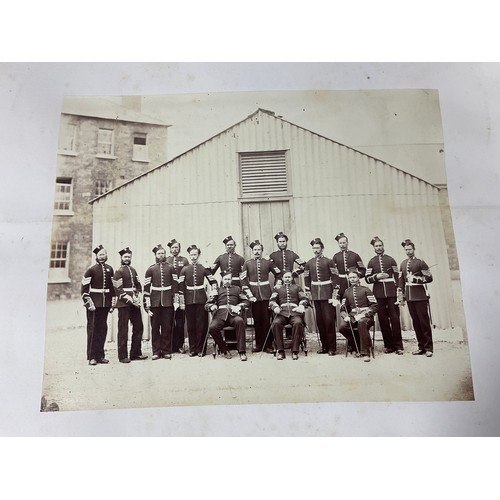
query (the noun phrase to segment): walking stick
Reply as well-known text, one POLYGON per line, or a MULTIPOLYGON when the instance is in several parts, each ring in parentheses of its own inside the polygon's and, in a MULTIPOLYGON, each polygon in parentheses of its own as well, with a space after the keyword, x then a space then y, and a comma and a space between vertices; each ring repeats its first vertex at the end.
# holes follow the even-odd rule
POLYGON ((264 349, 268 339, 270 333, 272 329, 272 325, 276 316, 273 312, 273 315, 272 320, 271 320, 269 329, 265 338, 262 350, 260 354, 259 359, 262 357, 262 353, 264 352, 264 349))
POLYGON ((319 330, 316 317, 315 306, 314 301, 311 297, 311 300, 313 304, 311 308, 316 328, 315 329, 317 339, 321 352, 323 349, 322 343, 321 341, 318 330, 319 330))
POLYGON ((90 311, 92 314, 92 318, 91 322, 92 326, 90 339, 90 343, 88 347, 88 354, 87 352, 89 362, 92 358, 92 352, 93 340, 95 328, 95 308, 94 311, 90 311))
MULTIPOLYGON (((204 341, 202 348, 202 355, 204 354, 206 345, 207 343, 209 333, 210 321, 211 321, 209 317, 208 319, 209 319, 206 333, 204 341)), ((216 349, 214 345, 214 350, 213 354, 214 360, 216 357, 216 349)))
POLYGON ((433 323, 431 310, 430 303, 430 295, 428 291, 427 284, 425 284, 425 287, 427 298, 428 311, 430 322, 432 328, 435 328, 435 326, 433 323))
MULTIPOLYGON (((354 332, 353 326, 351 321, 348 321, 353 339, 356 349, 356 350, 359 355, 359 350, 354 332)), ((341 309, 344 308, 344 311, 348 314, 349 314, 345 305, 341 305, 341 309)))

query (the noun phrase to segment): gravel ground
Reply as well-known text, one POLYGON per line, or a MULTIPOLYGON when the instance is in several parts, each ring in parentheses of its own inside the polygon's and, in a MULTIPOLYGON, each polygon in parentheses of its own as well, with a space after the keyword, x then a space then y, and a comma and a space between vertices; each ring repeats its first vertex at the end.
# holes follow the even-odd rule
MULTIPOLYGON (((315 333, 308 333, 308 355, 300 354, 299 360, 293 361, 288 351, 286 360, 279 361, 271 354, 248 354, 248 362, 241 362, 237 356, 229 360, 209 354, 203 358, 191 358, 187 355, 174 354, 172 360, 151 360, 150 341, 143 341, 143 353, 149 355, 149 359, 125 364, 118 363, 115 342, 106 342, 106 356, 111 362, 106 365, 89 366, 85 358, 86 340, 85 316, 83 308, 77 300, 48 303, 44 372, 42 393, 48 404, 57 403, 60 411, 205 405, 313 402, 449 401, 474 401, 468 345, 463 342, 460 330, 434 330, 434 357, 412 356, 410 352, 416 348, 413 332, 404 332, 405 355, 384 354, 382 340, 376 342, 375 357, 369 364, 345 354, 345 340, 338 336, 338 354, 333 357, 316 354, 318 346, 315 333)), ((209 353, 213 350, 210 342, 209 353)))

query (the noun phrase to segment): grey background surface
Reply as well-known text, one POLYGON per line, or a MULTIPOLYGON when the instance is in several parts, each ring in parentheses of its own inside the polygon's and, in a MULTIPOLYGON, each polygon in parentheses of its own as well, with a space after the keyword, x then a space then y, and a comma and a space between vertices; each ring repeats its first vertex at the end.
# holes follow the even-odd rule
POLYGON ((70 435, 189 435, 192 428, 203 429, 203 435, 273 435, 272 428, 261 427, 257 422, 270 419, 280 422, 282 434, 315 436, 398 435, 490 436, 499 434, 499 369, 493 344, 498 334, 495 318, 499 290, 495 278, 498 274, 499 178, 498 162, 500 105, 499 86, 500 68, 499 64, 431 63, 285 63, 262 66, 258 64, 124 64, 2 63, 0 67, 2 170, 0 236, 0 257, 3 268, 2 335, 4 346, 0 353, 0 387, 5 402, 0 410, 0 434, 33 436, 70 435), (39 399, 42 380, 45 320, 45 300, 59 117, 63 95, 100 95, 194 93, 254 90, 363 89, 426 88, 439 90, 444 137, 446 172, 460 264, 476 402, 458 403, 305 404, 175 408, 64 413, 39 413, 39 399))

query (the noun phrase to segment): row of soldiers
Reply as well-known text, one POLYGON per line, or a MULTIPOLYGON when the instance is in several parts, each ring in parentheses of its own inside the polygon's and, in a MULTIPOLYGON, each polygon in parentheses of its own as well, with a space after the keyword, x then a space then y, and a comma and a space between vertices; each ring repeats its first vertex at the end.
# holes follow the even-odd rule
POLYGON ((152 359, 171 359, 173 351, 184 353, 184 319, 187 324, 189 356, 205 356, 208 336, 212 337, 222 355, 227 358, 232 357, 221 330, 230 325, 235 329, 238 353, 241 360, 246 361, 245 311, 251 309, 255 331, 255 352, 277 353, 277 360, 284 359, 283 329, 289 323, 292 330, 292 359, 297 359, 304 333, 306 308, 311 307, 319 336, 320 354, 336 355, 336 341, 337 310, 341 317, 339 332, 348 339, 348 350, 368 361, 371 343, 369 331, 378 315, 386 353, 404 354, 399 307, 407 303, 417 339, 419 349, 412 354, 432 356, 433 346, 426 284, 432 282, 432 275, 425 261, 415 258, 415 245, 409 238, 402 242, 407 258, 398 266, 394 258, 385 253, 383 241, 376 236, 370 241, 376 254, 365 267, 360 256, 348 248, 349 240, 343 232, 335 237, 340 249, 331 259, 323 255, 324 245, 319 237, 310 242, 314 256, 306 262, 288 247, 288 236, 280 231, 275 237, 278 249, 265 258, 262 244, 257 239, 251 243, 252 259, 246 260, 236 253, 236 244, 232 235, 224 238, 225 251, 207 268, 199 262, 201 251, 195 244, 187 248, 189 259, 180 255, 181 245, 174 239, 168 243, 170 256, 160 243, 153 248, 155 263, 146 270, 143 287, 132 263, 132 251, 128 247, 120 250, 121 266, 116 271, 107 263, 107 253, 102 244, 95 248, 96 263, 87 270, 82 280, 82 298, 87 311, 87 357, 90 365, 110 362, 105 358, 104 345, 107 333, 107 315, 118 308, 118 358, 122 363, 149 358, 142 351, 143 325, 141 311, 142 305, 151 320, 152 359), (129 322, 132 326, 130 354, 128 350, 129 322), (303 273, 304 290, 296 283, 303 273), (221 276, 220 287, 214 276, 218 270, 221 276), (360 285, 362 277, 373 289, 360 285), (274 287, 269 281, 274 276, 274 287))

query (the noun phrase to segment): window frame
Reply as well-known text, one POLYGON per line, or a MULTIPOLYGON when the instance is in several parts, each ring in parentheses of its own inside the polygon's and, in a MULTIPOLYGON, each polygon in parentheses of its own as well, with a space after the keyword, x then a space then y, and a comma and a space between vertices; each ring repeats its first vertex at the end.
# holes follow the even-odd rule
POLYGON ((116 159, 115 152, 115 130, 107 128, 99 127, 97 135, 97 153, 95 157, 105 159, 116 159), (111 140, 110 142, 102 140, 102 132, 111 132, 111 140), (99 151, 102 145, 110 145, 110 152, 108 153, 99 151))
POLYGON ((133 141, 132 148, 133 146, 132 157, 132 161, 141 162, 149 162, 149 151, 147 138, 148 134, 141 132, 133 132, 133 141), (135 143, 136 138, 139 139, 144 139, 145 144, 141 145, 135 143))
POLYGON ((73 179, 66 177, 56 177, 56 186, 55 190, 53 211, 55 215, 74 215, 73 208, 73 179), (55 206, 58 204, 63 205, 61 204, 68 203, 68 208, 63 208, 60 206, 55 206), (66 187, 69 186, 69 191, 59 190, 60 187, 66 187))
POLYGON ((96 179, 94 186, 94 195, 96 196, 100 196, 106 193, 112 189, 113 189, 113 181, 110 179, 104 179, 98 178, 100 179, 96 179), (103 190, 103 184, 107 185, 106 186, 105 190, 103 190))
POLYGON ((51 243, 49 261, 49 272, 48 283, 67 283, 71 281, 69 277, 70 241, 52 241, 51 243), (53 262, 65 263, 63 266, 52 266, 53 262), (64 253, 64 257, 58 256, 58 252, 64 253), (66 248, 58 248, 59 245, 66 248))
POLYGON ((69 156, 78 156, 76 148, 76 139, 77 125, 69 123, 70 124, 64 124, 60 129, 58 148, 58 154, 69 156), (73 134, 71 142, 72 149, 65 149, 61 147, 62 141, 62 136, 66 139, 70 137, 70 134, 65 133, 71 128, 73 128, 73 134))

